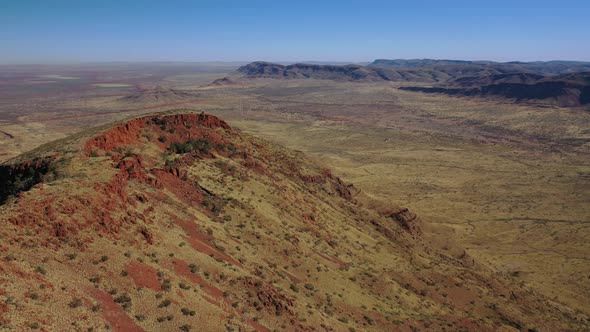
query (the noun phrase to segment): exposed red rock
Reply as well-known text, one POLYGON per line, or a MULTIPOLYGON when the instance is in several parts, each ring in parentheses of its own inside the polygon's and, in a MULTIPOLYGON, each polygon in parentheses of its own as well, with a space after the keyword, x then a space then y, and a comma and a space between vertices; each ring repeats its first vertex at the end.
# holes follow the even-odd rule
POLYGON ((133 119, 112 128, 88 141, 85 148, 87 155, 98 149, 108 152, 116 148, 136 142, 140 138, 141 130, 148 127, 158 132, 162 132, 173 129, 180 131, 171 136, 178 141, 185 140, 200 134, 198 130, 191 130, 192 126, 213 129, 217 128, 230 129, 229 125, 215 116, 201 113, 202 114, 184 114, 168 115, 150 116, 133 119), (169 123, 171 128, 167 128, 169 123))
POLYGON ((110 295, 100 290, 92 288, 87 289, 88 294, 92 295, 96 301, 100 304, 101 311, 106 321, 108 322, 111 329, 116 332, 143 332, 144 330, 135 323, 120 306, 115 303, 110 295))
POLYGON ((138 287, 146 287, 156 291, 162 291, 161 283, 158 279, 157 272, 154 268, 148 265, 136 261, 132 261, 126 266, 126 270, 128 274, 133 280, 138 287))

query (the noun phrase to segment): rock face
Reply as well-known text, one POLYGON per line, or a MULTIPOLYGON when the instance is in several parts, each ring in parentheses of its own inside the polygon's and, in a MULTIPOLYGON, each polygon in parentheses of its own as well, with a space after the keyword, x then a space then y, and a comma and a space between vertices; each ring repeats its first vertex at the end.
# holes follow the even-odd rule
POLYGON ((303 64, 285 65, 263 62, 256 62, 240 67, 237 72, 243 74, 247 78, 264 78, 287 79, 304 79, 308 78, 345 81, 381 81, 388 80, 387 77, 383 76, 380 70, 374 69, 359 65, 349 65, 343 66, 303 64))
POLYGON ((213 115, 183 111, 139 117, 107 128, 77 135, 69 141, 49 145, 42 158, 33 154, 0 166, 3 188, 14 188, 15 179, 32 179, 11 198, 0 203, 0 326, 14 329, 148 331, 201 330, 273 330, 316 331, 321 327, 336 330, 467 330, 490 331, 511 327, 548 330, 587 329, 587 321, 521 286, 474 263, 442 254, 421 237, 420 219, 408 209, 394 209, 383 213, 368 207, 377 205, 353 186, 295 152, 233 130, 227 123, 213 115))
POLYGON ((466 87, 482 86, 494 84, 532 84, 542 79, 546 78, 546 76, 532 73, 521 73, 508 73, 487 75, 467 76, 459 77, 450 81, 450 85, 466 87))
MULTIPOLYGON (((122 124, 118 125, 102 134, 95 137, 86 143, 86 151, 89 155, 93 149, 99 149, 108 152, 118 147, 131 144, 138 141, 140 134, 143 130, 150 129, 162 131, 171 125, 166 137, 170 136, 175 142, 186 141, 196 138, 200 138, 202 131, 192 130, 192 126, 213 129, 219 128, 226 129, 230 128, 228 124, 216 117, 202 113, 200 114, 181 114, 166 116, 162 116, 144 117, 128 121, 122 124), (171 134, 170 130, 174 131, 171 134)), ((162 145, 169 146, 173 141, 164 141, 162 145)))
POLYGON ((565 81, 552 81, 548 79, 534 83, 501 83, 485 85, 479 87, 469 88, 422 87, 399 87, 403 90, 430 93, 437 93, 462 96, 497 97, 501 97, 518 101, 543 102, 565 107, 580 106, 590 104, 590 85, 572 83, 565 81))
POLYGON ((411 211, 407 208, 404 208, 398 211, 388 213, 389 217, 396 221, 406 230, 412 234, 419 234, 420 232, 419 224, 417 215, 411 211))

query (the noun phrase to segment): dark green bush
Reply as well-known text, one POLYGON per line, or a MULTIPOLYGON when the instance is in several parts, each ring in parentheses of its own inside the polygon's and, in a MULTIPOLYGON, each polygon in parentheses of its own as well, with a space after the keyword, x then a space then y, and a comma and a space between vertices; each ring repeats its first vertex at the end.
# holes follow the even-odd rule
POLYGON ((197 151, 200 153, 206 154, 210 152, 211 146, 208 140, 202 139, 195 140, 190 140, 185 143, 174 143, 170 146, 170 150, 180 154, 188 153, 192 151, 197 151))
POLYGON ((168 299, 166 299, 162 301, 158 306, 160 308, 168 307, 171 303, 172 302, 168 299))

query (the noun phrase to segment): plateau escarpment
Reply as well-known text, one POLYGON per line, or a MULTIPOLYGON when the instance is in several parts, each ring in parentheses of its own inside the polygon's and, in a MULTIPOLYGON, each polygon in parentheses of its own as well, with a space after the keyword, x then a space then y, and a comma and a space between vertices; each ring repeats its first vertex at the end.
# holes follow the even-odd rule
MULTIPOLYGON (((466 84, 471 87, 399 87, 403 90, 429 93, 440 93, 449 95, 464 96, 493 97, 501 97, 519 102, 521 101, 532 102, 542 102, 564 107, 572 107, 590 104, 590 85, 582 83, 571 82, 561 79, 546 79, 531 82, 525 79, 525 82, 519 83, 503 82, 500 78, 498 83, 486 84, 479 86, 473 82, 466 84)), ((469 80, 463 79, 460 83, 464 84, 469 80)), ((493 78, 489 78, 493 83, 497 80, 493 78)), ((481 77, 473 80, 476 81, 481 81, 481 77)))
POLYGON ((381 81, 387 79, 381 75, 379 71, 359 65, 346 65, 344 66, 305 64, 283 65, 264 62, 255 62, 241 67, 236 71, 246 78, 263 78, 286 79, 305 79, 309 78, 348 81, 381 81))
POLYGON ((496 97, 508 99, 518 102, 532 102, 550 104, 567 107, 590 104, 590 82, 588 78, 590 65, 586 63, 498 63, 486 61, 424 60, 377 60, 368 66, 356 65, 332 65, 298 64, 286 65, 264 62, 254 62, 239 68, 236 72, 233 79, 227 78, 211 83, 215 85, 229 85, 245 81, 259 79, 275 79, 282 80, 305 79, 328 80, 354 82, 404 82, 401 90, 429 93, 436 93, 459 96, 478 97, 496 97), (421 83, 421 86, 410 86, 411 82, 421 83))
POLYGON ((437 74, 430 71, 426 71, 407 69, 402 70, 385 68, 371 67, 353 64, 347 65, 328 65, 306 64, 301 63, 289 65, 284 65, 265 62, 254 62, 241 67, 236 72, 237 75, 246 80, 253 79, 266 78, 286 80, 293 79, 310 79, 361 82, 413 81, 434 82, 440 79, 437 74))

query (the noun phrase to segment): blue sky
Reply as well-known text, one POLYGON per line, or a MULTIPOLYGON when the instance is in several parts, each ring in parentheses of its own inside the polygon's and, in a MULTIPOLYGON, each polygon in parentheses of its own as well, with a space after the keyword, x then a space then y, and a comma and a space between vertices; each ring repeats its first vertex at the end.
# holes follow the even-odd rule
POLYGON ((34 63, 112 61, 251 61, 255 60, 278 61, 371 61, 376 58, 440 58, 500 60, 548 60, 553 59, 590 60, 590 1, 534 1, 522 0, 502 1, 423 1, 417 0, 395 1, 182 1, 167 0, 153 1, 118 1, 0 0, 0 63, 34 63))

